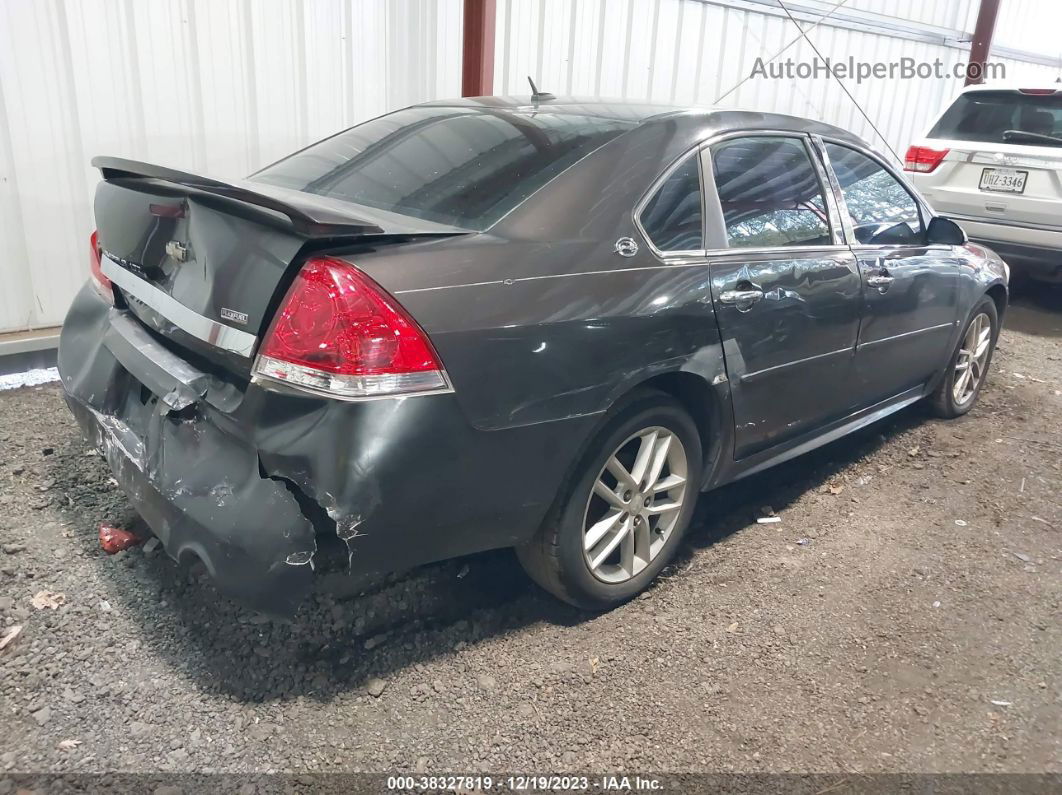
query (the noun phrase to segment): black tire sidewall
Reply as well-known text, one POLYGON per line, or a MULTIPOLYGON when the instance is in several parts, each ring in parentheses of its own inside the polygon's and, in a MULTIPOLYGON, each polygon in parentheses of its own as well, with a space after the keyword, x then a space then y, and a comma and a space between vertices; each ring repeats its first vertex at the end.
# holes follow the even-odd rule
POLYGON ((696 424, 678 403, 665 397, 638 401, 619 413, 589 450, 583 461, 557 518, 557 552, 561 580, 565 588, 580 604, 597 609, 607 609, 631 599, 643 590, 672 559, 688 526, 697 501, 703 464, 700 437, 696 424), (677 523, 666 544, 651 563, 640 573, 626 582, 618 584, 605 583, 591 574, 583 555, 583 527, 586 505, 593 485, 606 461, 626 439, 639 430, 654 426, 661 426, 676 434, 684 446, 687 459, 687 490, 677 523))
POLYGON ((953 416, 959 416, 970 411, 977 402, 981 391, 985 384, 993 357, 999 333, 999 323, 998 312, 994 301, 986 295, 972 310, 963 326, 954 350, 949 360, 943 383, 943 396, 947 412, 953 416), (961 404, 955 402, 953 389, 956 376, 955 368, 962 345, 970 326, 975 318, 983 312, 989 316, 992 331, 990 348, 985 363, 983 374, 971 398, 961 404))

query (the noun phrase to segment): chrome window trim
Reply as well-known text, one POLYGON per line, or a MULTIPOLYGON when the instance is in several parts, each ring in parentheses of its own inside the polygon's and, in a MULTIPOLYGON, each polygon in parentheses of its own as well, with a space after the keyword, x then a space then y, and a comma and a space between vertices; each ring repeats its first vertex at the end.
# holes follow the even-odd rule
MULTIPOLYGON (((836 178, 824 157, 825 151, 817 148, 816 139, 847 146, 870 156, 896 177, 896 172, 871 150, 844 139, 791 130, 775 129, 740 129, 717 133, 685 150, 654 180, 632 209, 632 221, 651 252, 660 260, 676 257, 695 257, 708 258, 738 253, 751 255, 833 251, 841 252, 849 250, 848 240, 855 240, 846 224, 849 220, 846 207, 841 213, 842 206, 834 192, 833 182, 836 178), (657 248, 641 223, 640 217, 643 209, 663 182, 688 158, 710 150, 712 146, 730 139, 743 137, 784 137, 801 139, 819 179, 827 207, 837 212, 830 224, 831 236, 834 241, 832 245, 760 247, 753 248, 729 247, 696 250, 664 251, 657 248), (823 184, 824 171, 828 182, 823 184)), ((702 216, 706 228, 702 231, 706 245, 709 238, 707 227, 708 217, 706 175, 702 164, 698 163, 701 185, 702 216)), ((914 194, 924 221, 928 207, 921 195, 914 191, 909 182, 901 178, 903 186, 914 194)))
POLYGON ((816 151, 822 164, 826 171, 828 183, 831 189, 838 212, 838 217, 844 233, 845 240, 851 245, 855 245, 856 241, 852 220, 843 197, 843 191, 832 165, 830 158, 825 146, 825 142, 820 135, 812 135, 811 138, 813 147, 816 151))
POLYGON ((120 265, 117 259, 104 251, 101 258, 101 272, 126 293, 143 303, 186 333, 211 345, 249 359, 253 354, 258 338, 247 332, 230 327, 193 311, 162 290, 137 276, 120 265))
POLYGON ((706 240, 705 221, 706 208, 705 204, 704 175, 698 158, 697 167, 700 186, 700 194, 702 229, 702 249, 662 250, 657 247, 641 222, 641 215, 646 206, 669 177, 691 157, 697 157, 702 145, 698 143, 681 154, 654 180, 635 205, 631 215, 633 223, 649 249, 659 259, 683 256, 703 257, 705 253, 703 246, 706 240))
POLYGON ((840 253, 847 254, 852 252, 847 244, 825 244, 827 245, 807 246, 763 247, 712 249, 706 251, 705 255, 711 259, 737 255, 751 257, 768 256, 773 257, 777 255, 786 256, 792 254, 796 255, 819 252, 827 254, 840 253))

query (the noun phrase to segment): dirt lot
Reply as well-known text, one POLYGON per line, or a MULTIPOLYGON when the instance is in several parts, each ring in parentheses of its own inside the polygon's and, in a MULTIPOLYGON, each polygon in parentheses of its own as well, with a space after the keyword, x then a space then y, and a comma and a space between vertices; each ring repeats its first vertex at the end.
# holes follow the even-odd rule
POLYGON ((704 498, 684 556, 647 595, 607 615, 589 616, 558 605, 529 586, 507 552, 427 567, 347 602, 317 596, 293 623, 275 623, 221 599, 195 571, 182 571, 157 550, 104 555, 97 542, 97 525, 130 512, 101 459, 82 442, 55 385, 0 394, 0 625, 23 630, 0 656, 0 769, 12 771, 322 770, 477 771, 1061 771, 1062 539, 1062 300, 1058 294, 1021 297, 1008 318, 987 390, 971 416, 944 423, 915 410, 783 467, 704 498), (58 609, 35 609, 30 600, 42 590, 65 595, 58 609), (754 522, 765 505, 782 517, 778 525, 754 522))

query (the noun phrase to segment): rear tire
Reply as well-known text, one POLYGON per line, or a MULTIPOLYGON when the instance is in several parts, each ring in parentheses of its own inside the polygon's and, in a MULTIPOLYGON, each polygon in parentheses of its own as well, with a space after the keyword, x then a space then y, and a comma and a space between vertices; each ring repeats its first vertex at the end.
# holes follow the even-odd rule
POLYGON ((563 600, 582 609, 598 611, 611 609, 641 593, 673 558, 692 516, 699 490, 702 468, 702 454, 699 432, 693 420, 677 401, 662 393, 647 390, 636 395, 618 409, 595 438, 562 491, 560 499, 532 541, 516 550, 519 559, 527 574, 541 587, 563 600))
POLYGON ((986 379, 999 332, 998 312, 994 302, 987 294, 979 301, 970 314, 948 363, 945 375, 930 398, 930 405, 937 416, 948 419, 964 415, 974 406, 986 379))

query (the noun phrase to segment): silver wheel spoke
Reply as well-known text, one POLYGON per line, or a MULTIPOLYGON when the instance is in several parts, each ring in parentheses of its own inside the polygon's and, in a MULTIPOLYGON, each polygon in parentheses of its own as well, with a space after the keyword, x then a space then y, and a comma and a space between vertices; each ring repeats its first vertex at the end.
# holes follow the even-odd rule
POLYGON ((967 385, 971 379, 971 370, 965 370, 956 384, 956 392, 959 397, 960 401, 965 399, 967 385))
POLYGON ((634 549, 635 549, 632 574, 637 573, 649 563, 652 557, 651 542, 651 530, 648 521, 643 519, 634 529, 634 549))
POLYGON ((621 483, 625 486, 631 489, 637 489, 637 482, 618 459, 613 455, 608 461, 606 465, 607 470, 621 483))
POLYGON ((621 497, 613 490, 599 479, 595 483, 593 489, 594 493, 596 494, 615 508, 622 510, 626 507, 621 497))
POLYGON ((593 525, 586 533, 584 540, 584 547, 587 551, 591 551, 608 533, 616 528, 620 525, 623 515, 622 511, 614 511, 593 525))
POLYGON ((646 472, 651 462, 654 449, 659 435, 658 431, 654 430, 640 438, 640 446, 631 473, 637 488, 643 483, 646 472))
POLYGON ((682 507, 682 502, 661 502, 659 503, 655 503, 645 509, 645 512, 650 515, 661 515, 677 511, 682 507))
POLYGON ((643 481, 645 486, 651 486, 656 483, 659 478, 667 458, 668 451, 673 437, 669 433, 656 443, 651 462, 646 479, 643 481))
POLYGON ((592 568, 597 568, 605 561, 627 536, 631 535, 631 521, 629 518, 621 523, 620 530, 613 535, 603 546, 600 552, 595 556, 591 562, 592 568))
POLYGON ((652 488, 653 494, 669 491, 686 483, 686 478, 676 474, 672 474, 667 477, 654 483, 652 488))
POLYGON ((632 532, 624 535, 620 550, 620 568, 628 578, 634 576, 635 572, 635 565, 636 545, 635 534, 632 532))

